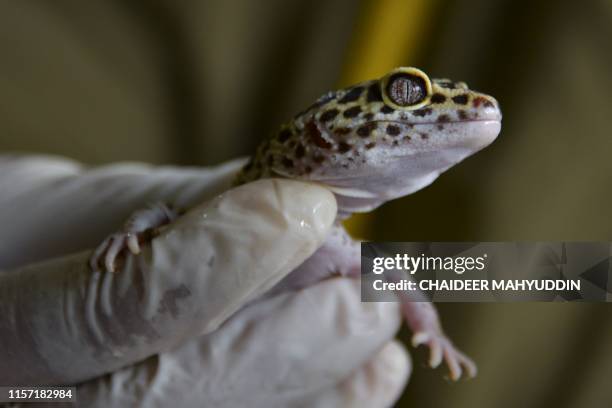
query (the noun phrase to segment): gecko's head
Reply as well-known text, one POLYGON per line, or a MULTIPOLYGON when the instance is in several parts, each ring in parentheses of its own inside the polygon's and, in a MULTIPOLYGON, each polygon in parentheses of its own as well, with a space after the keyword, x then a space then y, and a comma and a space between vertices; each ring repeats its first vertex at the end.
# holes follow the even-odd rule
POLYGON ((261 153, 267 155, 265 159, 272 172, 294 178, 317 181, 326 184, 336 193, 340 207, 344 212, 367 211, 388 200, 411 193, 431 183, 443 171, 491 143, 497 136, 501 127, 501 113, 497 102, 494 98, 469 89, 465 83, 441 79, 431 79, 417 68, 397 68, 381 78, 323 95, 315 103, 284 126, 261 153))

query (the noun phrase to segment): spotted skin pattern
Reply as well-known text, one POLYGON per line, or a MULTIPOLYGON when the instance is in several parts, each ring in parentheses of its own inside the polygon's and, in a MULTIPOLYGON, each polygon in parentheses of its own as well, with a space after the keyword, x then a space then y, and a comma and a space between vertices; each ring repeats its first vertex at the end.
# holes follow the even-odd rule
POLYGON ((433 92, 428 106, 415 110, 394 109, 384 103, 379 80, 368 81, 348 88, 324 94, 313 104, 282 126, 279 131, 260 145, 251 161, 247 164, 236 180, 237 185, 264 177, 285 176, 305 180, 332 175, 337 167, 350 169, 360 162, 367 163, 367 151, 379 146, 394 146, 409 144, 418 138, 427 139, 430 135, 428 131, 419 131, 419 125, 436 124, 436 130, 443 130, 446 123, 459 121, 482 120, 481 108, 497 109, 497 103, 491 97, 469 90, 466 83, 434 78, 431 83, 433 92))
MULTIPOLYGON (((338 205, 338 219, 322 247, 272 289, 266 296, 291 290, 297 290, 334 276, 358 277, 360 273, 360 249, 339 222, 354 212, 367 212, 390 200, 410 194, 430 184, 444 171, 488 145, 496 138, 501 128, 501 114, 497 101, 492 97, 469 89, 465 83, 441 79, 431 79, 417 68, 396 68, 384 77, 325 94, 303 111, 298 114, 258 147, 255 154, 236 177, 234 186, 267 177, 282 177, 319 183, 334 192, 338 205)), ((399 295, 402 313, 413 334, 412 342, 415 347, 424 343, 430 350, 429 366, 436 367, 444 361, 449 369, 451 379, 458 380, 465 372, 469 378, 476 374, 476 366, 467 356, 457 349, 442 330, 436 310, 430 302, 417 302, 403 291, 399 295)), ((178 216, 163 204, 136 212, 122 232, 112 235, 95 251, 90 263, 94 271, 102 266, 113 272, 115 258, 124 248, 137 255, 146 225, 153 230, 178 216)))

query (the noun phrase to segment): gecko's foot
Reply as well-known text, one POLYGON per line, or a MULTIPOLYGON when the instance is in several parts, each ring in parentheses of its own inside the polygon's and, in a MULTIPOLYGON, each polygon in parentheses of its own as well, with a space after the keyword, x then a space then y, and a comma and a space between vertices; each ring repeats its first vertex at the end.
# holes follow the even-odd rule
POLYGON ((128 251, 135 255, 139 254, 141 250, 141 243, 150 241, 155 235, 158 228, 171 222, 177 217, 177 213, 164 204, 155 204, 145 209, 137 211, 128 219, 122 231, 110 235, 95 249, 90 259, 89 264, 93 271, 97 271, 103 269, 109 272, 115 272, 116 268, 116 261, 119 255, 128 251))
POLYGON ((454 381, 459 380, 464 372, 470 378, 476 377, 477 372, 477 368, 475 363, 467 356, 456 348, 451 341, 442 333, 436 330, 428 330, 426 331, 420 331, 415 333, 412 338, 412 344, 415 348, 422 344, 427 345, 430 350, 430 356, 429 363, 430 367, 435 368, 439 366, 444 361, 448 367, 450 372, 450 379, 454 381))
POLYGON ((436 368, 444 361, 448 367, 450 372, 450 379, 454 381, 459 380, 464 373, 469 377, 475 377, 477 373, 476 364, 468 357, 456 348, 450 339, 445 335, 440 323, 435 307, 432 303, 420 300, 414 302, 412 298, 403 297, 402 302, 402 313, 408 325, 414 334, 412 339, 412 343, 414 347, 424 344, 430 349, 430 355, 429 364, 432 368, 436 368))

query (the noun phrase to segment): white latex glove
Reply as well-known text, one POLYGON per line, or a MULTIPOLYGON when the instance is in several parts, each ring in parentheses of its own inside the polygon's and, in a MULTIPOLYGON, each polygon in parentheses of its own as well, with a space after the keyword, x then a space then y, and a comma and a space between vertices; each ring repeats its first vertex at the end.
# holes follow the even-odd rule
POLYGON ((75 163, 55 158, 0 158, 0 253, 0 295, 0 385, 79 384, 77 395, 80 406, 269 407, 304 406, 388 406, 398 397, 409 375, 410 363, 404 349, 392 340, 400 324, 396 303, 360 303, 358 283, 345 279, 333 279, 303 290, 245 305, 260 296, 315 251, 323 241, 336 215, 334 196, 320 187, 288 180, 262 180, 225 192, 222 196, 209 200, 226 189, 242 161, 232 162, 214 169, 155 168, 138 164, 117 165, 87 170, 75 163), (162 231, 138 256, 128 254, 116 273, 92 273, 87 266, 91 250, 108 234, 118 229, 131 212, 151 202, 168 202, 184 208, 205 201, 162 231))

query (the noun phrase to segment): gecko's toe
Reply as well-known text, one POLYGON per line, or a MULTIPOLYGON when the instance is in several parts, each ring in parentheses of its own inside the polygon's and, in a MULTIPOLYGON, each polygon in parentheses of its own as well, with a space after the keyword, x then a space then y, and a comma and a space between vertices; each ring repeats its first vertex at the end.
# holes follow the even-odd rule
POLYGON ((136 234, 132 233, 128 233, 127 236, 127 246, 132 254, 136 255, 140 253, 140 246, 138 241, 138 237, 136 234))
POLYGON ((444 348, 444 357, 445 361, 448 366, 450 373, 450 379, 453 381, 458 381, 461 377, 462 373, 462 369, 457 358, 453 349, 448 347, 444 348))
POLYGON ((431 368, 437 368, 441 363, 443 359, 443 352, 442 347, 440 343, 437 339, 433 339, 429 342, 430 352, 430 357, 429 364, 431 368))
POLYGON ((466 373, 469 378, 473 378, 476 377, 477 373, 477 367, 475 363, 468 357, 464 354, 458 351, 457 351, 460 364, 465 368, 466 373))
POLYGON ((416 348, 417 347, 422 344, 424 344, 428 341, 430 337, 428 333, 424 332, 418 332, 413 335, 412 340, 412 346, 416 348))
POLYGON ((112 239, 105 256, 105 266, 107 271, 111 272, 115 272, 115 261, 120 251, 124 249, 126 245, 126 241, 125 234, 119 233, 113 235, 112 239))
POLYGON ((111 237, 108 237, 96 248, 90 258, 89 263, 90 267, 92 271, 99 271, 100 267, 100 261, 103 255, 107 249, 111 241, 111 237))

